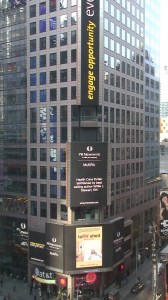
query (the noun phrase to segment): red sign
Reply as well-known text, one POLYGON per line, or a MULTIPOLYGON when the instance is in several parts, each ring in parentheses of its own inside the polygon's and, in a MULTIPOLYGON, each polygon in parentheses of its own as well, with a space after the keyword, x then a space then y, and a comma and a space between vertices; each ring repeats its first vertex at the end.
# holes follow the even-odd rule
POLYGON ((88 273, 86 276, 86 282, 91 283, 95 282, 97 277, 95 273, 88 273))

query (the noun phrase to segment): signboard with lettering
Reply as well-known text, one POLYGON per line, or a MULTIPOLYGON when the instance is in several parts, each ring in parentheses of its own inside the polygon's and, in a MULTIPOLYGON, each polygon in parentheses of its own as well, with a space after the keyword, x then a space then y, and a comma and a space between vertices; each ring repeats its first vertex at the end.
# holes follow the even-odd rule
POLYGON ((160 236, 166 238, 168 238, 168 190, 166 189, 164 190, 160 190, 159 205, 159 212, 160 228, 160 236))
POLYGON ((45 261, 47 266, 55 268, 58 271, 63 271, 63 234, 64 226, 62 225, 54 224, 50 223, 46 223, 45 233, 46 241, 46 254, 45 261))
POLYGON ((81 7, 81 105, 99 105, 99 18, 100 10, 99 8, 100 4, 100 0, 81 0, 81 7))
POLYGON ((45 234, 43 233, 33 231, 29 231, 29 259, 36 262, 40 262, 44 263, 45 259, 45 234))
POLYGON ((70 189, 70 207, 91 206, 102 206, 107 204, 107 168, 108 148, 107 143, 72 143, 67 145, 70 147, 70 151, 68 151, 70 164, 70 178, 68 178, 68 182, 70 189))

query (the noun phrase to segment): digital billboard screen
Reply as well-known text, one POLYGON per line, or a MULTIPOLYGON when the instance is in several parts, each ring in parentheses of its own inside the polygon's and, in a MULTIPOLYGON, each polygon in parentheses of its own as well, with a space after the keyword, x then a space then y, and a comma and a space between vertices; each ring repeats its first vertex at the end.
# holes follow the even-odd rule
POLYGON ((108 152, 108 147, 107 143, 70 143, 69 146, 71 150, 67 152, 70 153, 69 161, 70 159, 70 177, 68 182, 70 189, 70 207, 91 206, 103 206, 107 205, 107 176, 108 168, 107 170, 108 152))
POLYGON ((160 191, 159 204, 159 212, 160 228, 160 236, 164 237, 168 237, 168 190, 162 190, 160 191))
POLYGON ((99 23, 100 15, 99 17, 100 11, 100 0, 94 0, 90 1, 82 0, 81 3, 81 105, 99 105, 99 23))
POLYGON ((50 223, 46 223, 45 232, 45 236, 46 242, 45 247, 46 245, 46 254, 45 261, 47 266, 52 267, 58 270, 62 271, 63 269, 63 252, 64 248, 63 241, 63 234, 64 226, 62 225, 54 224, 50 223))
POLYGON ((45 234, 43 233, 31 231, 29 231, 29 259, 36 262, 40 262, 44 263, 45 261, 45 234))

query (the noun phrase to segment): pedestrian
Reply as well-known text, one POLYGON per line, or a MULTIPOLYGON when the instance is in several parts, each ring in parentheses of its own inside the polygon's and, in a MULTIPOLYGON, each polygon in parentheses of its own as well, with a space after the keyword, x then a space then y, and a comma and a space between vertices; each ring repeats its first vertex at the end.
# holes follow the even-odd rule
POLYGON ((30 288, 30 296, 32 293, 32 285, 30 288))
POLYGON ((34 296, 34 300, 36 300, 37 299, 35 294, 34 296))
POLYGON ((13 292, 16 292, 16 286, 14 284, 13 288, 13 292))
POLYGON ((6 300, 6 297, 4 297, 3 300, 6 300))

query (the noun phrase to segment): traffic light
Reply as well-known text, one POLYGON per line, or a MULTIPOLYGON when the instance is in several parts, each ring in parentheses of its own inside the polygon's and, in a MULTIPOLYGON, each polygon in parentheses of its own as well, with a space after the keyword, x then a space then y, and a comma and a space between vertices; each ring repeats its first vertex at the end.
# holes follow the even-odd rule
POLYGON ((124 270, 124 264, 123 263, 119 265, 119 270, 122 271, 124 270))

